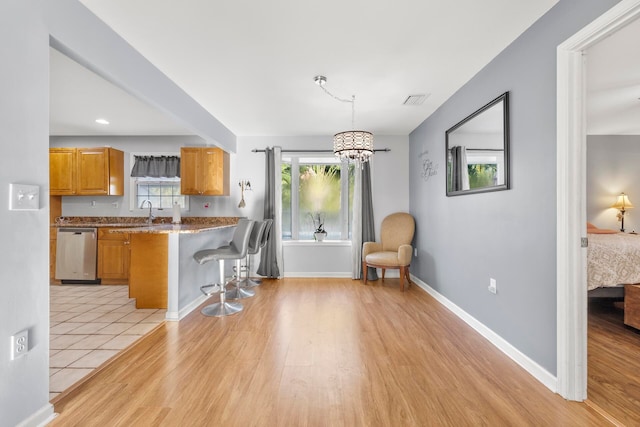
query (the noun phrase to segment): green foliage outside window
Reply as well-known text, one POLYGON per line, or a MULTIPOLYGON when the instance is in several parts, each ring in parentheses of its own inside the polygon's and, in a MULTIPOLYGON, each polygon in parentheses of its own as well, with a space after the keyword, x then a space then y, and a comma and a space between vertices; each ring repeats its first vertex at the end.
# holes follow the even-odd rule
POLYGON ((488 187, 493 186, 497 183, 495 181, 497 173, 497 164, 468 164, 469 184, 470 189, 488 187))
POLYGON ((341 193, 341 164, 331 163, 324 163, 305 164, 301 162, 298 166, 298 183, 293 183, 291 163, 283 162, 281 171, 282 177, 282 221, 283 239, 293 239, 293 217, 294 215, 298 229, 298 240, 313 240, 313 233, 317 227, 312 218, 317 218, 319 214, 323 220, 323 228, 328 232, 327 239, 340 239, 348 237, 342 235, 342 222, 350 213, 352 202, 353 178, 353 168, 350 164, 348 178, 349 187, 348 198, 345 202, 347 211, 343 212, 341 193), (292 188, 297 188, 297 206, 292 206, 292 188))

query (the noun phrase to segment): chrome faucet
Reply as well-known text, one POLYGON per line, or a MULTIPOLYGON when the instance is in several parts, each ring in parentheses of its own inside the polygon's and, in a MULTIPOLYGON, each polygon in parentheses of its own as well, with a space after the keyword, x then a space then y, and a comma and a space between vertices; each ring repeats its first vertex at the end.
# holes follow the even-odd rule
POLYGON ((148 202, 149 206, 149 212, 148 221, 148 225, 152 225, 153 223, 153 219, 155 218, 152 213, 152 203, 149 199, 145 200, 141 203, 140 208, 143 209, 146 202, 148 202))

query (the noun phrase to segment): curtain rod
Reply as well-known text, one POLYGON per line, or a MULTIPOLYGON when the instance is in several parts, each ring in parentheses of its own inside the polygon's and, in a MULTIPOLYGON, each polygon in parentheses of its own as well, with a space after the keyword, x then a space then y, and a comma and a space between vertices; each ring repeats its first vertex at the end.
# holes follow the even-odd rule
MULTIPOLYGON (((284 153, 290 152, 291 153, 323 153, 328 152, 333 153, 333 150, 316 150, 302 149, 298 150, 288 149, 282 149, 281 152, 284 153)), ((375 149, 372 151, 377 152, 388 152, 392 151, 388 148, 383 148, 381 149, 375 149)), ((253 149, 252 152, 265 152, 265 149, 253 149)))

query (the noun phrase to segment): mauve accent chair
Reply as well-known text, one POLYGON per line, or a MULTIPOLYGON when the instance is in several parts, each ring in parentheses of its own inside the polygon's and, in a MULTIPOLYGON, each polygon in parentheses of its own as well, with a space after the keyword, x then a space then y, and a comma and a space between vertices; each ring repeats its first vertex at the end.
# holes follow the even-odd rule
POLYGON ((413 249, 411 245, 415 230, 415 220, 410 214, 403 212, 399 212, 388 215, 383 221, 381 225, 380 242, 364 242, 362 252, 362 264, 363 278, 365 285, 367 282, 367 267, 381 268, 382 272, 381 276, 383 281, 386 269, 400 269, 400 289, 404 291, 404 278, 411 285, 409 269, 412 257, 413 249))

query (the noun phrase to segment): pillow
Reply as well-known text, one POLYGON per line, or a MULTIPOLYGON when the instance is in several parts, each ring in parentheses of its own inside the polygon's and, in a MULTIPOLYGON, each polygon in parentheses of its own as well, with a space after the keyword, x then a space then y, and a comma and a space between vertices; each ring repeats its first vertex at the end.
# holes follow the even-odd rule
POLYGON ((587 229, 596 229, 599 227, 597 227, 591 223, 589 222, 587 222, 587 229))
POLYGON ((616 230, 607 229, 591 228, 590 228, 591 229, 587 229, 587 233, 594 234, 616 234, 620 232, 616 230))

